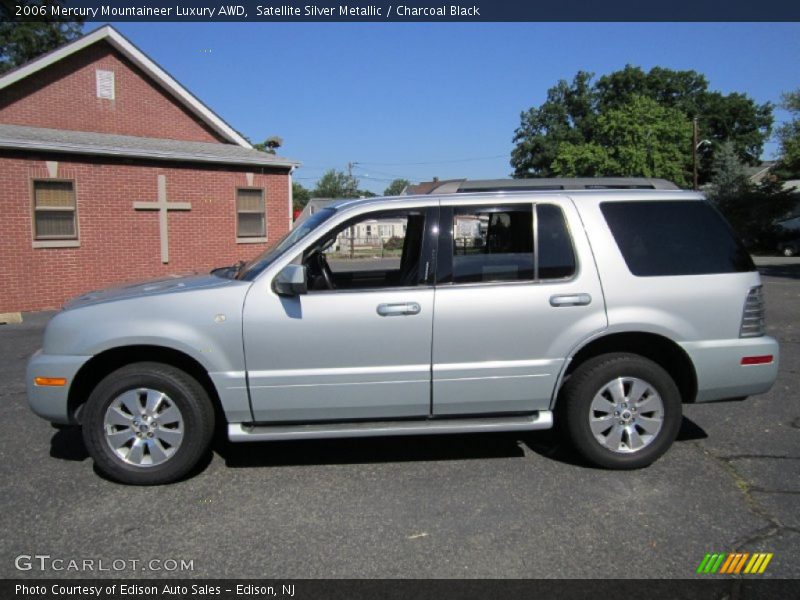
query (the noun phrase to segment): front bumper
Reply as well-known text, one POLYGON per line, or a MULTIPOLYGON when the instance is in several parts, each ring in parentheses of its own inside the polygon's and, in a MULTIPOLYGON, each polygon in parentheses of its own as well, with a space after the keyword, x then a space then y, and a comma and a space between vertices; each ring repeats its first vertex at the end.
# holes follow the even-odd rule
POLYGON ((28 403, 33 412, 39 416, 53 423, 68 424, 73 422, 69 413, 68 402, 69 390, 79 369, 92 357, 88 356, 54 355, 43 354, 40 349, 29 360, 26 373, 26 383, 28 403), (37 386, 34 381, 36 377, 59 378, 66 378, 66 386, 37 386))
POLYGON ((694 364, 698 381, 698 389, 696 402, 705 402, 743 397, 768 392, 777 378, 779 363, 779 346, 776 340, 767 336, 762 337, 692 342, 686 342, 681 344, 694 364), (772 362, 762 364, 742 365, 741 362, 744 357, 765 356, 773 356, 772 362))

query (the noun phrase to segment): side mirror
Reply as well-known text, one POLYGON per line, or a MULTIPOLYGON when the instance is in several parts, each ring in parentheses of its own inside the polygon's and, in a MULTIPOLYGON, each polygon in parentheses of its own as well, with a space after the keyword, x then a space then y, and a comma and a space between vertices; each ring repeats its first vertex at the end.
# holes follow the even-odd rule
POLYGON ((307 274, 305 265, 290 264, 283 268, 274 279, 272 284, 272 288, 275 293, 281 296, 296 296, 302 294, 306 294, 308 290, 307 274))

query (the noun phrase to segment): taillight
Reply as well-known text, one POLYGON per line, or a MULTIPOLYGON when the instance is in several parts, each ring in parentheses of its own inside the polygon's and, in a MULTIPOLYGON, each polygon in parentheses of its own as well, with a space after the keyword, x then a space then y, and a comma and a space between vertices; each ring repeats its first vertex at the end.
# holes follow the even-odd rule
POLYGON ((757 337, 765 335, 765 312, 761 285, 750 289, 748 292, 744 306, 741 323, 740 334, 740 338, 757 337))

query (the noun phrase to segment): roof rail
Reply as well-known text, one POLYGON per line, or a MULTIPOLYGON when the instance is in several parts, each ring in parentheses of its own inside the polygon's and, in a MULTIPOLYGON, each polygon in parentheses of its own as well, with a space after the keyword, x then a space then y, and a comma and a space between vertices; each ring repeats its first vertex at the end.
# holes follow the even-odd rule
POLYGON ((603 177, 596 178, 538 178, 516 179, 470 180, 452 180, 443 182, 438 186, 433 187, 427 193, 432 194, 482 192, 487 191, 545 191, 606 189, 657 190, 680 190, 677 185, 667 180, 655 178, 603 177))

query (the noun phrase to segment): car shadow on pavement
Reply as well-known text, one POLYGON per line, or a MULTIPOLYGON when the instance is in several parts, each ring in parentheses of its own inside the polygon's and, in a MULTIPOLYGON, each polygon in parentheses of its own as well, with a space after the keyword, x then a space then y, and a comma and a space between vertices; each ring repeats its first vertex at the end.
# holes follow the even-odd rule
MULTIPOLYGON (((82 462, 90 457, 84 443, 81 428, 77 426, 59 426, 51 438, 50 457, 67 461, 82 462)), ((179 480, 182 481, 193 477, 206 469, 210 463, 213 456, 211 452, 207 452, 204 456, 192 470, 179 480)), ((115 482, 95 467, 94 472, 105 481, 115 482)))
POLYGON ((59 427, 51 439, 50 457, 63 460, 80 462, 86 460, 89 456, 83 441, 81 428, 76 426, 59 427))
MULTIPOLYGON (((528 433, 486 433, 428 436, 413 436, 237 443, 232 443, 219 434, 215 439, 214 450, 230 468, 381 463, 427 461, 455 461, 462 460, 524 457, 525 449, 549 459, 576 466, 589 467, 555 429, 528 433)), ((79 427, 64 427, 57 430, 51 439, 50 456, 61 460, 81 462, 89 457, 79 427)), ((684 416, 677 438, 678 442, 708 438, 705 431, 691 420, 684 416)), ((204 470, 211 460, 208 455, 188 477, 204 470)))
POLYGON ((481 433, 467 435, 411 436, 264 442, 244 443, 232 443, 226 440, 218 440, 214 450, 224 459, 226 465, 233 468, 338 464, 363 464, 424 461, 444 461, 520 457, 524 456, 524 452, 518 441, 519 435, 504 433, 481 433))
MULTIPOLYGON (((526 436, 523 441, 531 451, 544 457, 575 466, 593 468, 566 440, 564 435, 559 433, 557 429, 554 429, 526 436)), ((680 429, 676 438, 677 442, 689 441, 708 438, 707 433, 691 419, 683 416, 680 429)))

